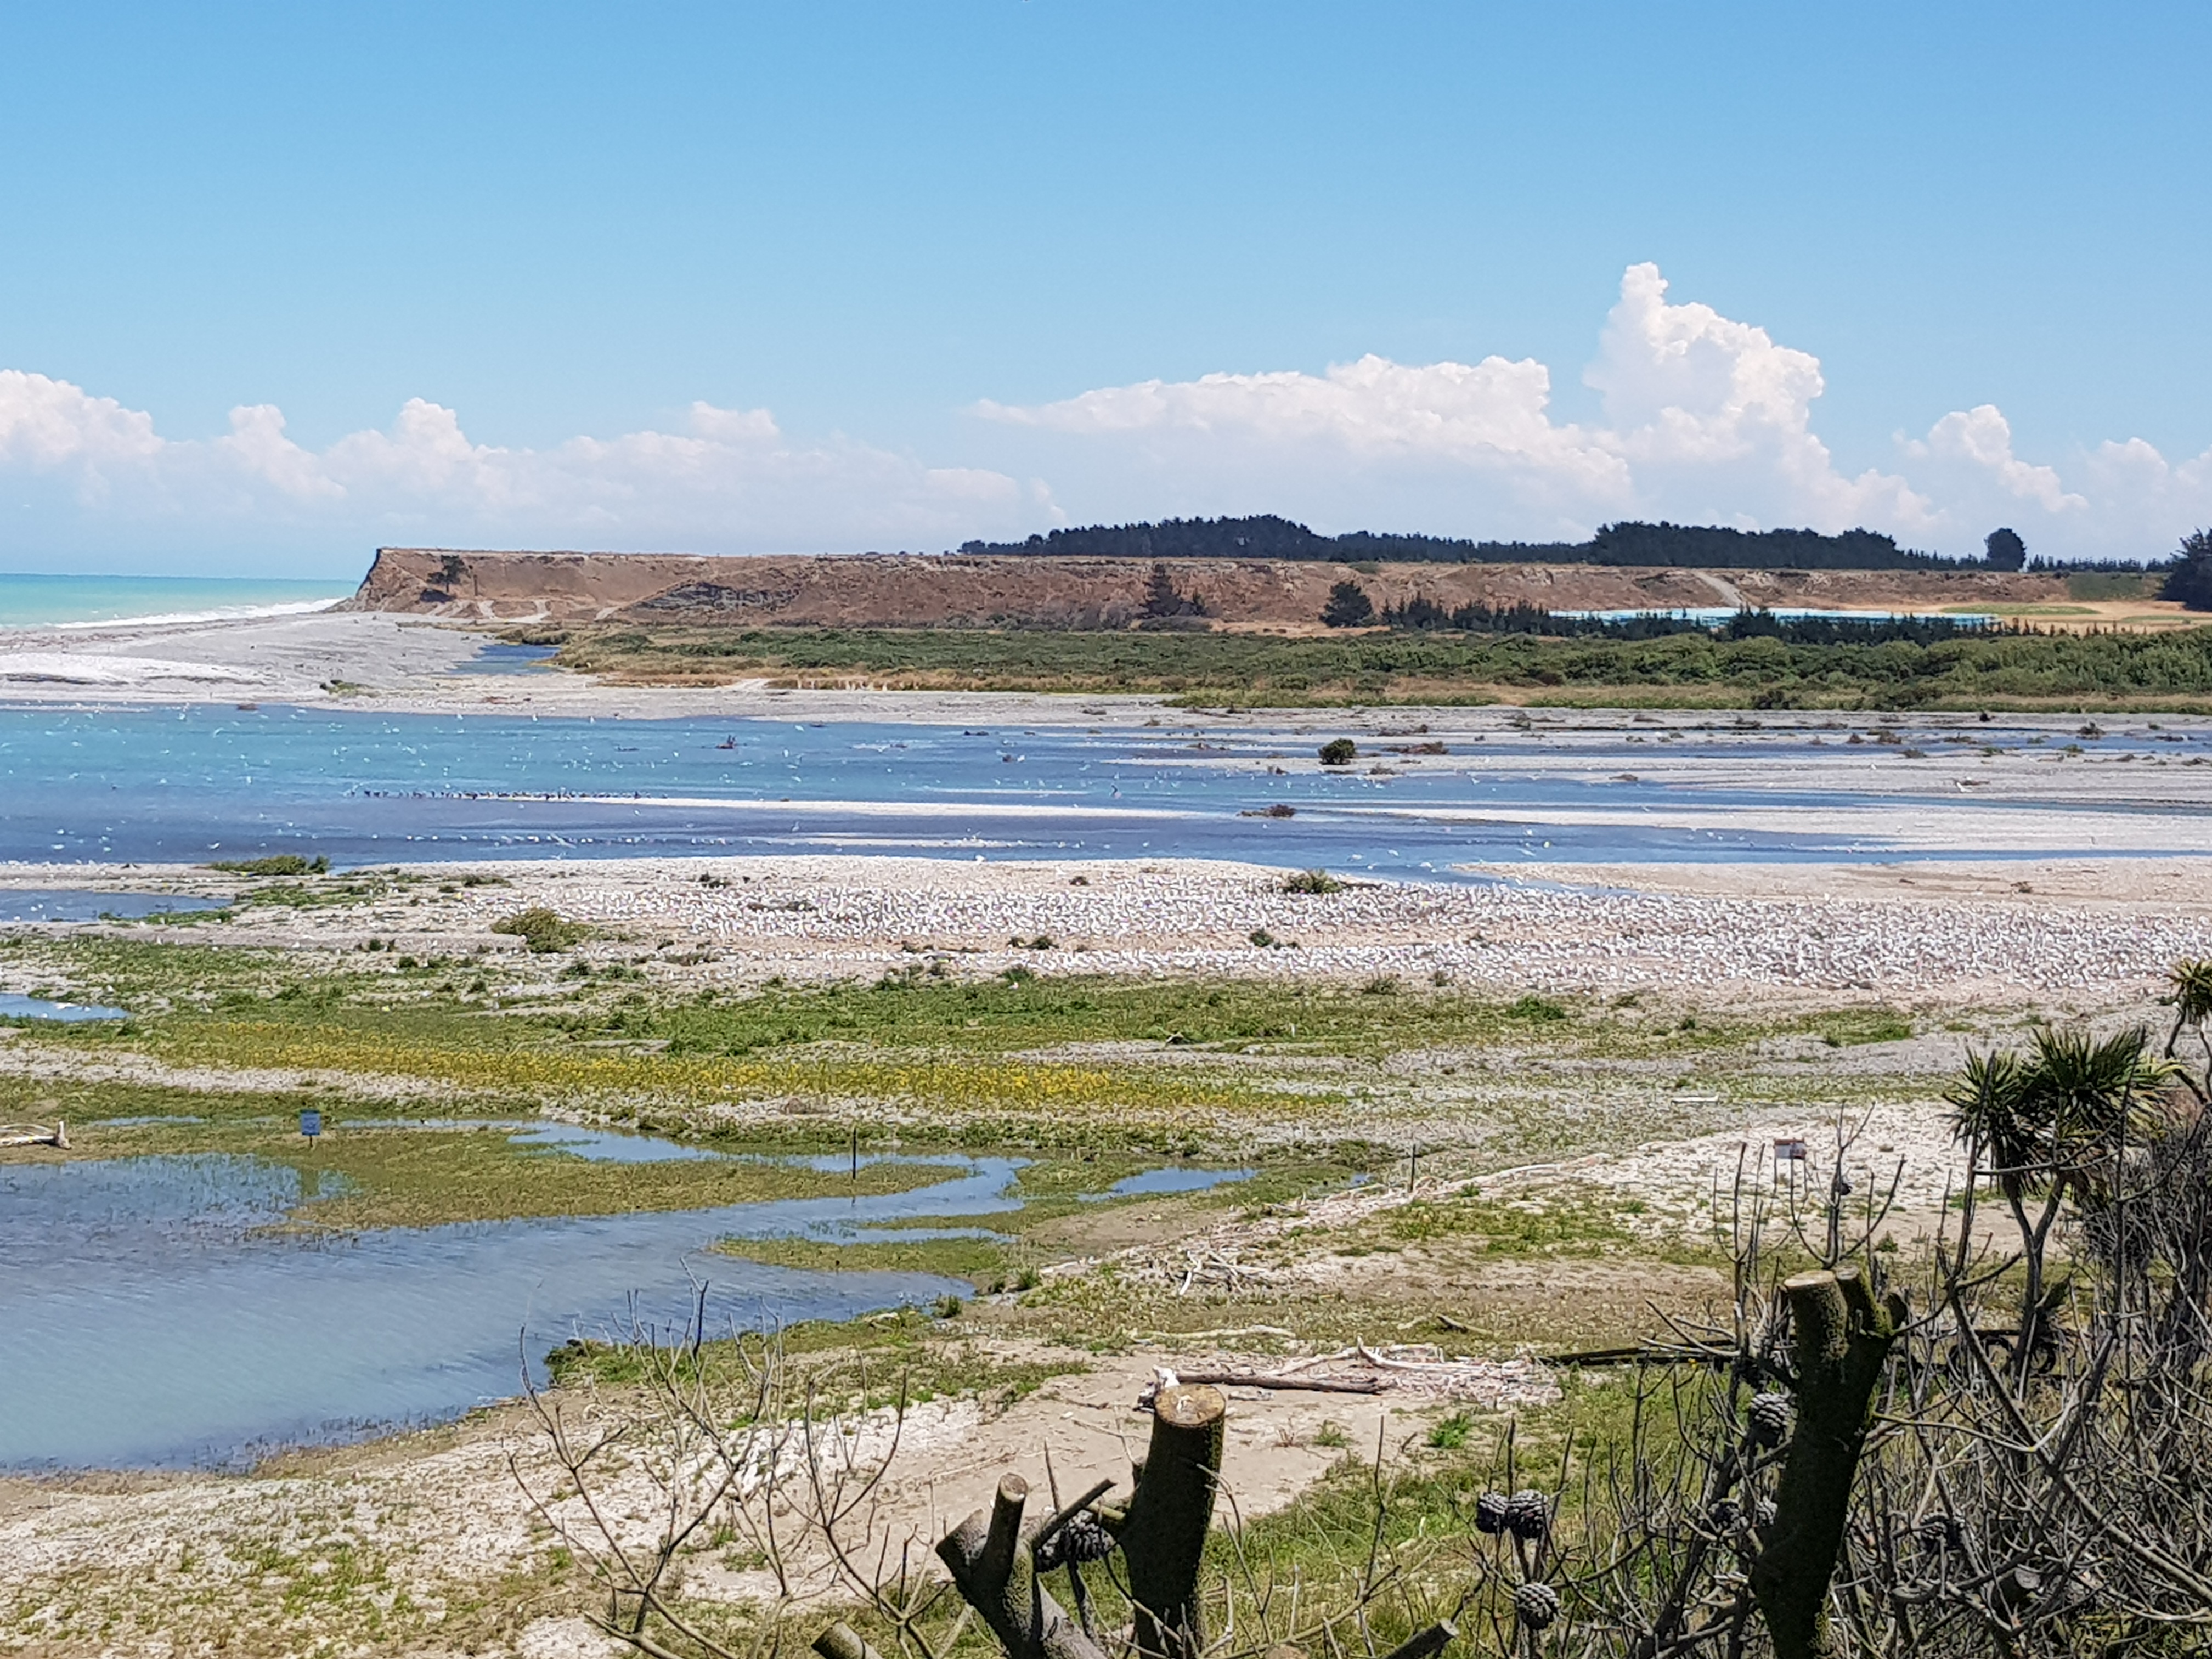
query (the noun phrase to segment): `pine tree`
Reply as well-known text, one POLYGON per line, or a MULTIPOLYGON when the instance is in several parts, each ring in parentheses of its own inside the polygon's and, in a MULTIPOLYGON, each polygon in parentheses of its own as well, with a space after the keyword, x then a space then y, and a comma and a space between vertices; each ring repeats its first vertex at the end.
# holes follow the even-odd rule
POLYGON ((1319 619, 1330 628, 1347 628, 1365 626, 1373 620, 1375 612, 1372 601, 1359 585, 1348 579, 1334 583, 1319 619))
POLYGON ((2191 611, 2212 611, 2212 530, 2200 529, 2183 538, 2175 563, 2170 568, 2160 592, 2162 599, 2178 601, 2191 611))
POLYGON ((2016 532, 2008 527, 2000 527, 1985 538, 1985 562, 1990 568, 2008 571, 2019 571, 2024 568, 2027 554, 2025 543, 2016 532))
POLYGON ((1178 592, 1164 563, 1155 562, 1152 567, 1146 587, 1143 613, 1146 617, 1163 617, 1206 615, 1206 608, 1201 599, 1178 592))

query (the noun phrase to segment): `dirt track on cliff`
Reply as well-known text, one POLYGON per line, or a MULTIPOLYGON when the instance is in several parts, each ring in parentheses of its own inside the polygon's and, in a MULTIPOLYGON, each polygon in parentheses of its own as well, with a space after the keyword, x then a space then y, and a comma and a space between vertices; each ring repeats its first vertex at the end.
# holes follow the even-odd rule
MULTIPOLYGON (((1028 625, 1097 629, 1126 626, 1142 616, 1152 563, 1139 560, 886 555, 728 557, 651 554, 485 552, 382 548, 351 607, 485 622, 792 624, 849 627, 1028 625)), ((1932 610, 1951 605, 2064 602, 2063 577, 1989 571, 1726 571, 1572 565, 1406 563, 1356 568, 1339 563, 1250 560, 1183 560, 1165 564, 1177 592, 1200 601, 1216 626, 1312 630, 1333 584, 1357 580, 1379 609, 1420 597, 1449 608, 1476 602, 1498 606, 1523 603, 1553 611, 1753 605, 1932 610)))

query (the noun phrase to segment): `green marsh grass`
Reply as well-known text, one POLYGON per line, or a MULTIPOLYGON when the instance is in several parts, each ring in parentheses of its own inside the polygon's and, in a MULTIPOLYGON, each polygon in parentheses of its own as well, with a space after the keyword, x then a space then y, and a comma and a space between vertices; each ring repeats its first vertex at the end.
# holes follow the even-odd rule
POLYGON ((2136 708, 2185 712, 2212 708, 2212 629, 2159 633, 2004 633, 1921 644, 1790 645, 1768 637, 1728 640, 1695 632, 1646 641, 1394 632, 1304 638, 1254 634, 1160 634, 1013 629, 642 629, 617 627, 562 630, 558 665, 635 683, 717 681, 759 673, 783 682, 862 683, 883 687, 1171 694, 1194 704, 1291 707, 1376 702, 1481 703, 1516 701, 1559 706, 1844 708, 2136 708))
POLYGON ((313 1231, 354 1231, 463 1221, 681 1210, 821 1195, 872 1195, 908 1190, 950 1178, 944 1165, 864 1162, 856 1176, 763 1158, 729 1157, 629 1164, 592 1160, 550 1147, 513 1145, 514 1127, 458 1127, 386 1117, 362 1127, 339 1126, 326 1097, 302 1097, 325 1111, 329 1128, 311 1144, 298 1133, 295 1111, 274 1116, 266 1097, 252 1101, 253 1112, 208 1115, 204 1101, 178 1103, 179 1113, 166 1122, 112 1127, 83 1121, 71 1131, 73 1156, 93 1158, 161 1154, 215 1153, 258 1158, 297 1170, 304 1199, 291 1212, 291 1225, 313 1231))

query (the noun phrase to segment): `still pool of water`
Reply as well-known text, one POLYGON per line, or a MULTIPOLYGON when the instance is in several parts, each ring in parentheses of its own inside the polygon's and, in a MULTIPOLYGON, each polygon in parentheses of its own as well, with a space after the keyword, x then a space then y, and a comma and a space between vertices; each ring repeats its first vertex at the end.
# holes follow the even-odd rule
POLYGON ((1173 1165, 1141 1172, 1116 1181, 1103 1193, 1084 1195, 1087 1200, 1102 1200, 1109 1198, 1183 1194, 1209 1190, 1215 1187, 1249 1180, 1255 1171, 1251 1168, 1215 1169, 1173 1165))
MULTIPOLYGON (((1455 879, 1455 864, 1518 856, 1621 861, 1885 857, 1894 849, 1835 826, 1860 797, 1761 788, 1695 790, 1701 806, 1809 807, 1802 834, 1683 829, 1620 820, 1619 808, 1682 802, 1683 792, 1613 774, 1652 751, 1620 740, 1586 745, 1589 775, 1568 778, 1514 766, 1545 738, 1496 735, 1480 773, 1392 757, 1395 775, 1307 766, 1328 724, 1201 735, 1172 729, 965 728, 884 723, 801 724, 763 720, 539 720, 526 714, 410 715, 273 706, 257 708, 0 709, 0 860, 204 860, 294 852, 323 853, 337 862, 698 853, 891 852, 959 857, 1209 857, 1455 879), (1595 807, 1615 816, 1601 824, 1526 823, 1489 815, 1595 807)), ((1668 754, 1743 753, 1726 739, 1687 734, 1668 754)), ((1762 741, 1759 755, 1785 763, 1814 732, 1762 741)), ((2212 746, 2212 733, 2192 729, 2166 750, 2181 759, 2212 746)), ((2004 805, 1988 804, 1990 844, 1961 852, 2002 854, 2004 805)), ((1977 735, 2017 743, 2030 734, 1992 726, 1977 735)))
POLYGON ((524 1366, 571 1335, 609 1335, 636 1318, 667 1329, 684 1324, 704 1284, 711 1328, 854 1315, 965 1289, 958 1282, 917 1273, 826 1273, 771 1267, 707 1250, 720 1237, 802 1237, 848 1241, 885 1222, 983 1215, 1017 1207, 1004 1194, 1019 1166, 1006 1159, 942 1159, 944 1179, 902 1194, 766 1201, 696 1211, 478 1223, 317 1237, 264 1231, 302 1200, 296 1170, 252 1158, 201 1154, 0 1166, 0 1468, 233 1465, 270 1446, 357 1437, 380 1428, 439 1419, 520 1391, 524 1366))
POLYGON ((0 1018, 47 1020, 67 1024, 128 1019, 128 1011, 100 1005, 64 1002, 15 993, 0 993, 0 1018))
POLYGON ((85 889, 0 889, 0 923, 51 921, 91 921, 110 917, 137 920, 151 916, 203 912, 220 907, 216 900, 197 896, 112 892, 85 889))

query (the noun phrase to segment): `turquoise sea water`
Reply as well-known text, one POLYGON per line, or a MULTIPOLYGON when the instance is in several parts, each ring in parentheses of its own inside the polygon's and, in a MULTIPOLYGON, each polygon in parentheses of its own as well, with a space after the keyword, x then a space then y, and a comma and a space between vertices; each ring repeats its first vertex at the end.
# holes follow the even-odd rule
POLYGON ((228 577, 85 575, 0 573, 0 628, 44 628, 161 619, 194 620, 311 611, 348 597, 356 590, 354 582, 228 577))

